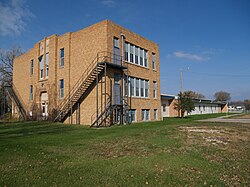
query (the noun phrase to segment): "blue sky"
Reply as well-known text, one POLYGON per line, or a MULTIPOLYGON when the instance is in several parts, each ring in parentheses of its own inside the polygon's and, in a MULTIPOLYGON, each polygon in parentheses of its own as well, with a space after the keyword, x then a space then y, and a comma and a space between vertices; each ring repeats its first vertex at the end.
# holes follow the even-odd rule
POLYGON ((0 48, 7 49, 15 45, 21 46, 25 50, 32 48, 34 44, 45 36, 53 34, 61 34, 71 31, 76 31, 90 25, 103 20, 108 19, 159 44, 160 48, 161 76, 161 93, 177 94, 180 88, 179 73, 181 67, 183 70, 183 90, 191 90, 199 92, 203 94, 209 99, 213 99, 213 94, 217 91, 223 90, 231 93, 232 100, 237 100, 250 99, 250 0, 164 0, 160 1, 134 0, 78 0, 45 0, 41 1, 27 0, 0 0, 0 48))

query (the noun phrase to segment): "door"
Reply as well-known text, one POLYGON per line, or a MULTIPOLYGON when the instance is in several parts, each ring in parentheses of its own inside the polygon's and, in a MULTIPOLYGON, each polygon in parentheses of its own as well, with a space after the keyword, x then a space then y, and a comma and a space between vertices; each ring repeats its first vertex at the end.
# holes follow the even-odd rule
POLYGON ((113 96, 114 94, 114 98, 113 102, 114 100, 114 105, 121 105, 121 84, 120 86, 121 75, 116 73, 114 75, 114 85, 113 92, 114 90, 113 94, 114 92, 113 96))
POLYGON ((41 108, 42 116, 43 118, 47 118, 48 116, 48 96, 47 92, 43 92, 42 94, 41 92, 41 108))

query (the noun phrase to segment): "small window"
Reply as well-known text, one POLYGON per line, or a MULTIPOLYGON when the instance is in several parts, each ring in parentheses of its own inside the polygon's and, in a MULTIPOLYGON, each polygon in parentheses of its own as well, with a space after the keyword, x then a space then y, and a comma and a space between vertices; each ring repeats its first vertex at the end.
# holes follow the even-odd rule
POLYGON ((30 75, 32 76, 34 73, 34 62, 33 58, 30 62, 30 75))
POLYGON ((135 93, 134 95, 135 91, 134 92, 135 88, 135 78, 130 77, 130 86, 131 84, 130 91, 130 96, 135 96, 135 93))
POLYGON ((135 64, 139 64, 138 53, 139 48, 136 46, 135 47, 135 64))
POLYGON ((60 50, 60 67, 64 67, 64 48, 63 48, 61 49, 60 50))
POLYGON ((44 72, 44 58, 42 55, 39 59, 40 69, 40 76, 39 74, 40 79, 43 79, 44 74, 43 76, 44 72))
POLYGON ((156 98, 157 98, 157 85, 156 81, 153 81, 153 97, 156 98))
POLYGON ((136 122, 136 110, 135 109, 131 109, 130 111, 129 109, 129 117, 131 122, 136 122))
POLYGON ((140 92, 139 94, 140 90, 140 84, 139 86, 140 82, 139 84, 139 80, 140 79, 136 78, 136 96, 140 96, 140 92))
POLYGON ((156 70, 156 56, 153 52, 152 54, 152 69, 155 70, 156 70))
POLYGON ((33 85, 30 85, 30 101, 34 100, 33 99, 33 85))
POLYGON ((149 81, 147 80, 145 80, 145 97, 149 97, 149 81))
POLYGON ((146 121, 150 120, 150 113, 149 115, 150 111, 149 109, 142 109, 142 121, 146 121))
POLYGON ((164 104, 162 105, 163 109, 163 112, 166 112, 166 104, 164 104))
POLYGON ((61 79, 59 82, 59 94, 60 98, 63 98, 64 96, 64 79, 61 79))
POLYGON ((144 66, 147 67, 148 67, 147 53, 146 49, 145 51, 144 49, 144 66))
POLYGON ((158 113, 157 109, 154 109, 154 120, 157 120, 158 118, 158 113))
POLYGON ((143 49, 140 49, 140 65, 143 66, 143 53, 144 55, 143 49))
POLYGON ((205 111, 205 106, 203 106, 203 110, 205 111))
POLYGON ((46 78, 48 77, 49 73, 49 53, 46 53, 46 68, 45 72, 46 78))
POLYGON ((128 61, 129 61, 128 57, 129 59, 129 43, 126 42, 125 45, 125 60, 128 61))
POLYGON ((130 44, 130 62, 132 62, 133 64, 134 60, 134 45, 130 44))
POLYGON ((145 80, 141 79, 140 78, 140 83, 141 93, 141 97, 144 97, 145 84, 145 80))
POLYGON ((199 104, 199 111, 201 111, 201 106, 199 104))
POLYGON ((119 48, 119 39, 115 37, 114 38, 114 47, 119 48))

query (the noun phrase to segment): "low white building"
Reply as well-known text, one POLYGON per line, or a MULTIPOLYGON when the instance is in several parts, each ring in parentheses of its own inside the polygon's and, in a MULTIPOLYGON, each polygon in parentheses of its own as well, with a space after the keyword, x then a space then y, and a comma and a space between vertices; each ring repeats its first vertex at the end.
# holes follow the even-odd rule
MULTIPOLYGON (((195 109, 190 113, 185 115, 205 114, 219 113, 228 112, 227 103, 223 102, 216 102, 211 100, 203 99, 193 99, 195 107, 195 109)), ((161 94, 161 105, 162 117, 174 117, 178 116, 178 111, 176 111, 174 106, 175 104, 178 100, 178 96, 166 94, 161 94)))

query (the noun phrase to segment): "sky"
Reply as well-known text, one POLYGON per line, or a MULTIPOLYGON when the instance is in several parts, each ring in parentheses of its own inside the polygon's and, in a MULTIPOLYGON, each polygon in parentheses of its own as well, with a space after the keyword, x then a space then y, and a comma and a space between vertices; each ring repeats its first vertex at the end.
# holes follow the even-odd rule
POLYGON ((183 82, 182 83, 183 91, 188 90, 192 90, 205 95, 207 99, 214 99, 213 94, 218 91, 225 91, 230 93, 233 100, 239 100, 250 99, 250 0, 153 0, 44 0, 40 1, 34 0, 0 0, 0 48, 7 50, 14 46, 19 46, 25 51, 29 50, 37 42, 45 37, 54 34, 60 35, 67 32, 73 32, 103 20, 108 19, 146 38, 155 42, 159 45, 160 53, 161 85, 161 93, 176 94, 180 91, 180 69, 182 69, 183 82))

